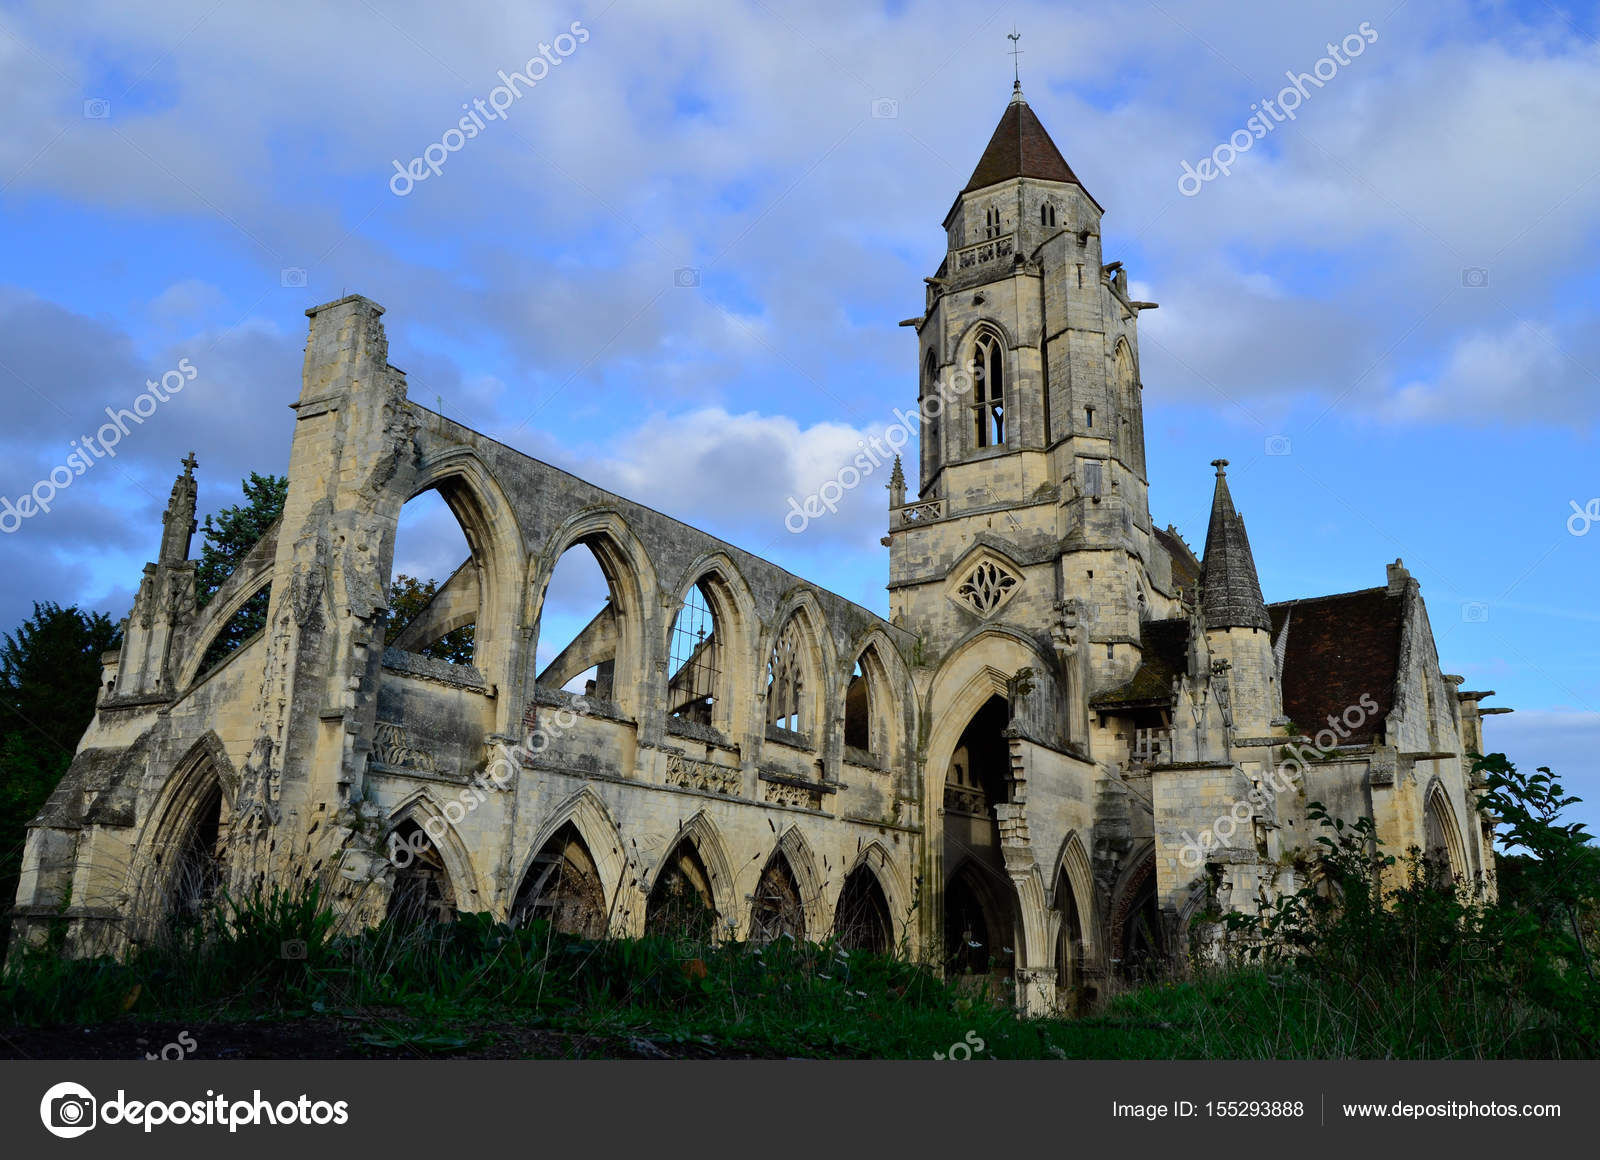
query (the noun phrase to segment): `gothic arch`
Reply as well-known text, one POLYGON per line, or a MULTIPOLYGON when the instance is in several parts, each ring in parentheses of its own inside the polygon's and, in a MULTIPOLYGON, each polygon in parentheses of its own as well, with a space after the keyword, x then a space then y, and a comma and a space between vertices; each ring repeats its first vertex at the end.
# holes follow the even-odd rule
POLYGON ((518 893, 540 854, 563 827, 570 824, 577 833, 595 866, 604 893, 610 929, 618 929, 623 893, 629 870, 620 832, 602 801, 592 788, 586 786, 570 797, 554 811, 540 829, 512 882, 511 893, 503 900, 503 915, 509 918, 518 893))
POLYGON ((859 871, 870 873, 876 880, 885 897, 893 924, 893 932, 896 937, 904 933, 913 904, 913 891, 901 866, 895 860, 883 842, 875 839, 863 847, 849 867, 846 877, 859 871))
POLYGON ((737 895, 735 874, 716 826, 703 809, 681 826, 654 867, 649 883, 644 885, 642 891, 647 900, 660 881, 663 870, 669 867, 678 851, 687 844, 707 870, 711 895, 710 901, 718 919, 719 933, 733 933, 742 919, 743 908, 737 895))
POLYGON ((1455 810, 1440 778, 1436 775, 1429 784, 1424 796, 1424 856, 1437 857, 1436 848, 1443 847, 1448 870, 1456 881, 1464 881, 1470 877, 1471 869, 1466 854, 1466 849, 1455 810))
POLYGON ((963 441, 964 448, 972 451, 1004 446, 1016 440, 1012 429, 1017 395, 1017 377, 1013 347, 999 330, 986 323, 980 323, 962 348, 962 363, 972 380, 972 397, 968 403, 969 421, 963 441))
POLYGON ((797 825, 792 825, 781 835, 773 854, 783 853, 798 884, 808 933, 820 932, 826 925, 826 904, 823 894, 824 882, 818 870, 816 859, 810 845, 797 825))
POLYGON ((1111 371, 1114 381, 1118 423, 1115 435, 1125 461, 1137 470, 1143 471, 1142 452, 1142 406, 1139 396, 1137 359, 1132 346, 1125 337, 1118 337, 1111 356, 1111 371))
POLYGON ((198 620, 185 636, 183 645, 184 659, 175 681, 175 690, 181 694, 188 691, 201 674, 200 667, 213 640, 248 602, 271 584, 275 565, 277 540, 282 516, 267 530, 224 581, 202 611, 198 620))
MULTIPOLYGON (((658 592, 658 584, 646 550, 621 515, 612 509, 584 512, 568 518, 552 535, 528 587, 527 623, 542 624, 542 614, 549 583, 563 555, 580 545, 591 551, 607 583, 610 602, 617 618, 617 646, 613 684, 614 697, 624 713, 637 719, 641 709, 640 694, 646 654, 645 641, 655 639, 648 626, 654 623, 654 610, 646 605, 645 594, 658 592)), ((526 680, 528 687, 537 682, 537 635, 528 648, 526 680)))
MULTIPOLYGON (((987 329, 994 332, 999 339, 1009 359, 1021 343, 1016 330, 1000 319, 986 316, 972 321, 958 333, 952 336, 950 348, 945 354, 944 362, 956 363, 965 373, 970 373, 969 360, 965 357, 972 348, 980 331, 987 329)), ((1008 382, 1014 378, 1008 361, 1008 382)))
POLYGON ((217 847, 226 849, 226 830, 232 818, 234 800, 240 780, 215 733, 209 731, 190 746, 165 779, 141 831, 128 872, 128 892, 137 900, 133 910, 136 928, 144 934, 153 933, 170 913, 179 867, 177 863, 189 841, 214 809, 219 830, 217 847))
POLYGON ((1016 888, 1006 876, 972 857, 958 863, 945 884, 941 961, 945 969, 957 973, 985 973, 1011 969, 1017 963, 1025 961, 1022 947, 1015 944, 1022 939, 1021 907, 1016 888))
POLYGON ((1156 850, 1153 842, 1144 842, 1129 860, 1112 894, 1112 905, 1107 944, 1107 957, 1118 962, 1124 975, 1135 973, 1149 961, 1159 965, 1165 962, 1167 934, 1160 911, 1157 887, 1156 850))
POLYGON ((673 634, 679 609, 692 588, 699 586, 705 594, 716 623, 716 632, 721 635, 719 690, 722 706, 713 716, 713 725, 730 734, 737 734, 740 723, 750 719, 752 686, 749 670, 756 655, 753 640, 759 634, 755 600, 744 577, 725 552, 702 553, 679 577, 677 585, 666 597, 662 646, 653 658, 664 681, 671 681, 670 660, 673 634))
POLYGON ((879 626, 873 626, 851 645, 849 669, 844 672, 842 685, 844 696, 839 717, 844 723, 846 745, 852 745, 852 699, 853 670, 858 663, 866 684, 860 699, 867 715, 863 725, 869 744, 855 747, 869 752, 880 766, 895 768, 905 750, 906 709, 915 705, 915 698, 903 659, 879 626))
POLYGON ((1023 668, 1032 668, 1036 679, 1053 679, 1054 662, 1043 656, 1032 638, 1008 626, 992 624, 977 625, 949 654, 932 681, 922 714, 923 720, 933 724, 927 741, 928 770, 944 770, 968 721, 991 695, 1008 696, 1009 679, 1023 668))
MULTIPOLYGON (((490 685, 507 686, 515 643, 508 634, 515 621, 526 556, 515 512, 491 470, 471 447, 452 445, 423 456, 407 495, 391 513, 397 519, 401 508, 426 491, 436 491, 461 528, 478 582, 478 614, 474 632, 474 666, 490 685)), ((501 715, 510 713, 508 700, 497 709, 501 715)), ((383 576, 384 592, 389 592, 390 576, 383 576)))
POLYGON ((813 747, 820 750, 825 746, 824 733, 829 723, 823 716, 836 697, 834 674, 837 661, 822 610, 810 590, 801 589, 781 602, 773 619, 773 629, 769 636, 764 634, 758 655, 760 662, 756 672, 758 701, 763 706, 764 724, 774 724, 776 707, 771 703, 769 691, 775 654, 791 626, 798 628, 798 639, 793 642, 803 668, 799 696, 799 731, 809 736, 813 747))
MULTIPOLYGON (((1103 934, 1100 928, 1100 909, 1096 904, 1093 868, 1086 848, 1076 830, 1069 832, 1055 861, 1058 873, 1057 881, 1070 890, 1080 923, 1084 963, 1097 964, 1103 952, 1103 934)), ((1052 899, 1057 910, 1065 910, 1062 899, 1058 897, 1052 899)))
POLYGON ((396 805, 387 816, 388 830, 392 832, 409 820, 422 829, 441 859, 459 911, 471 911, 482 909, 485 896, 480 890, 470 851, 447 814, 448 800, 442 808, 430 788, 424 787, 413 792, 396 805))

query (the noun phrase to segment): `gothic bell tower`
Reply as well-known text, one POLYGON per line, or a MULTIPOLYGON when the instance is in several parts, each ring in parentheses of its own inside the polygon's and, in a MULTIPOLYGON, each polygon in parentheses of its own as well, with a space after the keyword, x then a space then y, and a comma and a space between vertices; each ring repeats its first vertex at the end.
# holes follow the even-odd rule
POLYGON ((923 314, 904 321, 918 336, 919 461, 911 496, 890 493, 891 612, 937 659, 986 624, 1003 624, 1037 638, 1060 628, 1064 613, 1087 648, 1089 686, 1102 688, 1129 678, 1139 663, 1142 620, 1177 614, 1168 556, 1154 544, 1148 506, 1137 331, 1139 313, 1155 304, 1132 300, 1122 263, 1102 261, 1101 207, 1072 170, 1017 85, 976 167, 943 221, 947 253, 926 286, 923 314))

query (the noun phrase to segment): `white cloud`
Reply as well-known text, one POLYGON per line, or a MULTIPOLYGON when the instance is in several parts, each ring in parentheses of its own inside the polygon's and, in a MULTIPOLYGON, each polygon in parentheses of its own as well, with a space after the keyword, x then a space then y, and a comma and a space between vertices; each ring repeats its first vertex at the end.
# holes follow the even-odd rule
POLYGON ((1589 365, 1592 355, 1586 350, 1581 359, 1566 346, 1572 341, 1543 322, 1519 321, 1497 332, 1473 332, 1456 339, 1438 376, 1430 381, 1410 381, 1392 393, 1383 406, 1384 417, 1402 421, 1461 421, 1495 423, 1511 418, 1580 423, 1582 416, 1592 408, 1595 380, 1589 365))

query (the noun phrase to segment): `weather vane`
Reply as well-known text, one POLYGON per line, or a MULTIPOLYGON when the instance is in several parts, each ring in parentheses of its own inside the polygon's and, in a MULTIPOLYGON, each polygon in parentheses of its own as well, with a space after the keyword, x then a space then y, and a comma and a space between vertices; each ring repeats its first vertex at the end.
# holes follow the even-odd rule
POLYGON ((1012 34, 1007 34, 1007 38, 1013 42, 1014 47, 1010 54, 1014 60, 1014 83, 1020 87, 1020 71, 1018 58, 1023 52, 1018 45, 1020 35, 1015 26, 1012 34))

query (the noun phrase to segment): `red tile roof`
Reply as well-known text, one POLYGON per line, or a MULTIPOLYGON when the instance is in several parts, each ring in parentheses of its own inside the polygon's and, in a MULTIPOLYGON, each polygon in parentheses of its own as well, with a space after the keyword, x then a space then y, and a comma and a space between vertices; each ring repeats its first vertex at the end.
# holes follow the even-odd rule
POLYGON ((1312 735, 1328 725, 1328 716, 1338 717, 1368 694, 1379 705, 1379 714, 1369 716, 1359 728, 1353 729, 1345 744, 1369 743, 1394 705, 1405 598, 1380 587, 1348 593, 1278 603, 1268 606, 1275 641, 1288 620, 1282 687, 1284 713, 1303 731, 1312 735))

